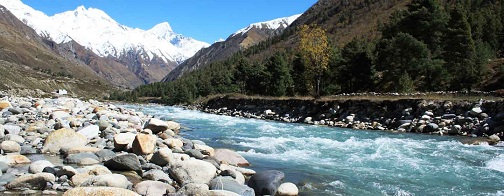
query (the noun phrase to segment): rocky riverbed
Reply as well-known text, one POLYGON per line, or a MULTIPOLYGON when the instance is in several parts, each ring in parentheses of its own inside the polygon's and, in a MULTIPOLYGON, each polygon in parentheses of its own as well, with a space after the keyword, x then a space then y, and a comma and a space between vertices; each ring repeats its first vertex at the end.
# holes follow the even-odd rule
POLYGON ((182 138, 178 134, 181 128, 181 124, 165 119, 157 119, 143 113, 94 100, 83 101, 78 99, 65 97, 53 98, 45 98, 15 97, 0 93, 0 148, 2 152, 0 156, 0 194, 5 195, 33 194, 58 195, 217 195, 298 195, 298 188, 293 183, 283 182, 284 174, 280 171, 271 170, 258 172, 245 168, 251 164, 239 154, 230 149, 214 149, 201 141, 182 138))
POLYGON ((480 100, 476 102, 466 101, 453 101, 410 99, 388 100, 328 100, 274 99, 235 98, 231 96, 215 97, 200 106, 192 107, 208 113, 232 116, 289 122, 300 123, 365 130, 377 130, 399 132, 408 132, 444 135, 454 135, 465 136, 478 139, 465 140, 465 142, 477 144, 483 142, 487 142, 493 145, 504 139, 504 101, 480 100))

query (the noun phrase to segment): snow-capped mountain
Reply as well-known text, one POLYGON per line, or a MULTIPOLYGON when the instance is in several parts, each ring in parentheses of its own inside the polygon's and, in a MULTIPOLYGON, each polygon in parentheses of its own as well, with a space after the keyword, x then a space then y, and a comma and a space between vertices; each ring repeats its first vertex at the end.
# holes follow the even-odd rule
POLYGON ((165 77, 162 81, 170 81, 175 80, 185 74, 197 69, 199 69, 211 63, 223 60, 231 56, 235 53, 241 50, 249 47, 267 39, 280 34, 293 22, 302 14, 276 19, 268 21, 250 24, 250 25, 237 31, 229 36, 226 40, 217 42, 213 44, 208 48, 204 48, 199 51, 192 57, 188 59, 178 66, 165 77))
POLYGON ((255 23, 251 24, 248 26, 239 30, 230 36, 235 36, 239 34, 243 34, 249 31, 254 28, 259 29, 284 29, 286 28, 300 16, 301 16, 301 14, 297 14, 289 17, 280 18, 268 21, 255 23))
POLYGON ((1 0, 0 4, 4 6, 8 9, 17 17, 35 30, 39 35, 47 37, 60 44, 73 40, 102 57, 120 57, 131 51, 142 51, 141 57, 151 60, 156 57, 161 59, 166 62, 175 62, 179 63, 192 56, 199 50, 204 47, 208 47, 209 44, 175 33, 167 22, 159 24, 148 30, 127 27, 118 23, 104 12, 98 9, 81 6, 72 11, 68 11, 51 16, 49 16, 24 4, 19 0, 1 0))

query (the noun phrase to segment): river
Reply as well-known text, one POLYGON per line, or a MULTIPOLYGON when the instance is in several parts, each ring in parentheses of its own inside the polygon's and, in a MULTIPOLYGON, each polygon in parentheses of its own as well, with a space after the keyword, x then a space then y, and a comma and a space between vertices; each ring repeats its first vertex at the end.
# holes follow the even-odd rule
POLYGON ((174 107, 154 105, 123 105, 128 108, 132 108, 165 120, 175 120, 185 127, 180 134, 186 138, 200 140, 215 148, 229 148, 238 151, 253 165, 249 168, 259 171, 271 169, 280 170, 286 174, 285 180, 297 184, 300 189, 300 195, 504 195, 504 148, 485 145, 466 145, 459 142, 457 137, 424 135, 418 134, 401 134, 377 131, 355 130, 296 124, 215 115, 174 107))

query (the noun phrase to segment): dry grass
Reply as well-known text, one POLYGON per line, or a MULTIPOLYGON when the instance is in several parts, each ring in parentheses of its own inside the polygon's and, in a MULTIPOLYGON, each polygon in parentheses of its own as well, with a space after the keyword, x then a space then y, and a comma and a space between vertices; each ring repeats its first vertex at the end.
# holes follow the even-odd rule
POLYGON ((2 78, 0 89, 6 90, 11 89, 39 89, 45 92, 51 92, 60 89, 66 89, 70 95, 86 98, 101 98, 115 88, 97 80, 91 80, 63 77, 57 77, 41 72, 34 70, 28 66, 24 66, 0 60, 0 78, 2 78))
POLYGON ((375 101, 396 100, 407 99, 430 100, 436 100, 459 101, 478 101, 481 99, 485 100, 498 101, 504 101, 504 97, 500 97, 492 95, 484 95, 476 96, 478 95, 446 94, 441 94, 427 93, 419 95, 340 95, 326 96, 316 99, 310 96, 279 97, 261 96, 252 96, 235 93, 230 94, 225 94, 213 95, 206 97, 198 99, 195 103, 205 103, 210 100, 218 98, 225 97, 232 99, 248 99, 271 100, 309 100, 318 101, 353 100, 368 100, 375 101))

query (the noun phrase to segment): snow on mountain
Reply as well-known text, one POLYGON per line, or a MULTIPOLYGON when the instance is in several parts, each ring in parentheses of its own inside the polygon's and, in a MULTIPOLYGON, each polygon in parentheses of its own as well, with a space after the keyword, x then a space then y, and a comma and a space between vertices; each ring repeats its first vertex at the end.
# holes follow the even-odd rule
POLYGON ((255 23, 249 25, 249 26, 239 30, 230 36, 234 36, 239 34, 243 34, 249 31, 250 29, 254 28, 263 29, 261 28, 274 29, 285 28, 287 27, 298 18, 302 14, 299 14, 288 17, 280 18, 268 21, 255 23))
POLYGON ((179 63, 192 56, 200 49, 209 46, 209 44, 175 33, 167 22, 161 23, 148 30, 144 30, 136 28, 131 28, 120 24, 113 19, 101 10, 93 8, 86 8, 80 5, 76 10, 63 12, 50 17, 24 4, 19 0, 1 0, 0 4, 4 6, 8 9, 19 19, 35 30, 39 35, 47 37, 58 43, 64 43, 73 40, 91 50, 98 55, 104 57, 110 56, 119 57, 129 51, 144 51, 151 60, 156 56, 164 60, 165 62, 172 61, 179 63))

